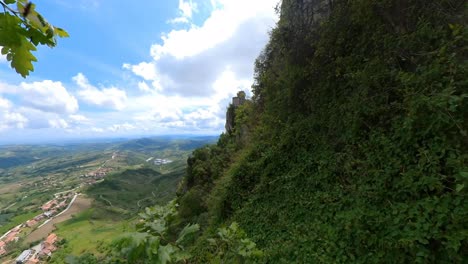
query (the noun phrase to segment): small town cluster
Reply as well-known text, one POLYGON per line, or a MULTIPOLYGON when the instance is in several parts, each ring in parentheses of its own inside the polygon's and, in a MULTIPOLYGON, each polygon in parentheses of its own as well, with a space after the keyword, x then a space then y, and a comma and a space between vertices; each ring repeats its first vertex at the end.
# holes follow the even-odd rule
POLYGON ((92 185, 96 183, 100 180, 104 179, 106 175, 112 171, 112 169, 111 168, 103 167, 98 168, 98 169, 88 173, 80 176, 80 178, 84 179, 82 185, 92 185))
MULTIPOLYGON (((42 213, 11 229, 2 236, 0 238, 0 256, 8 253, 8 247, 10 244, 18 242, 22 233, 26 233, 34 228, 38 228, 45 224, 53 218, 66 210, 67 206, 71 205, 76 198, 78 194, 73 190, 55 194, 55 198, 47 202, 41 206, 42 213)), ((39 260, 50 257, 52 253, 56 248, 54 245, 57 240, 57 236, 54 234, 50 234, 47 238, 38 245, 31 249, 25 250, 17 259, 16 263, 38 263, 39 260)))
POLYGON ((44 260, 47 260, 57 248, 55 244, 57 243, 58 239, 57 234, 51 233, 46 239, 36 246, 30 249, 23 251, 16 259, 16 264, 35 264, 39 263, 44 260))

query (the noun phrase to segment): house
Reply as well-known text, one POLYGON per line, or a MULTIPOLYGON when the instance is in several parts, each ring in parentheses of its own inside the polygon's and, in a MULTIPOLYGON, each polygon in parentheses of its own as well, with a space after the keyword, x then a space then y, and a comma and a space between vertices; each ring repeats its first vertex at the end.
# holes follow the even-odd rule
POLYGON ((32 257, 34 258, 29 259, 26 263, 27 264, 35 264, 39 263, 40 260, 36 258, 32 257))
POLYGON ((32 250, 25 250, 25 252, 24 250, 16 260, 16 264, 25 264, 31 255, 32 254, 32 250))
POLYGON ((18 235, 19 232, 17 231, 10 231, 6 237, 4 241, 6 243, 8 243, 14 241, 16 242, 19 239, 17 235, 18 235))
POLYGON ((41 221, 45 216, 42 214, 37 216, 33 219, 36 221, 41 221))
POLYGON ((58 238, 56 234, 52 233, 46 238, 47 239, 43 242, 45 243, 43 244, 52 245, 56 242, 58 238))
POLYGON ((3 248, 7 245, 6 244, 4 241, 0 241, 0 256, 5 254, 7 253, 5 249, 3 248))
POLYGON ((53 233, 49 235, 42 244, 42 248, 40 252, 39 251, 39 255, 44 256, 51 256, 52 252, 53 252, 58 249, 56 247, 55 245, 54 245, 58 238, 56 235, 56 234, 53 233))
POLYGON ((56 214, 57 211, 55 210, 51 210, 46 212, 43 214, 43 215, 49 218, 56 214))
POLYGON ((54 206, 58 203, 57 202, 56 200, 52 200, 48 202, 41 207, 42 210, 44 211, 48 211, 54 206))
POLYGON ((25 223, 27 227, 31 227, 35 226, 38 222, 36 220, 32 219, 32 220, 25 221, 27 222, 25 223))

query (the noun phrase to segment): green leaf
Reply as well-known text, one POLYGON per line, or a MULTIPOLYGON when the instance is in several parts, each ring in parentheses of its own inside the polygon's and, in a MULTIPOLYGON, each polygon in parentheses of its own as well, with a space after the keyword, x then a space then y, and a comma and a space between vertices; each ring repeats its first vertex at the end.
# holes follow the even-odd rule
POLYGON ((147 222, 147 227, 151 228, 150 229, 158 234, 163 235, 166 233, 167 229, 167 224, 165 220, 161 219, 157 219, 152 222, 148 223, 147 222))
POLYGON ((11 48, 11 66, 23 77, 28 76, 30 72, 34 70, 32 63, 32 61, 37 61, 36 57, 30 51, 35 51, 36 47, 28 41, 23 39, 23 40, 20 46, 11 48))
POLYGON ((69 37, 69 36, 68 32, 67 32, 61 28, 55 27, 54 30, 55 34, 59 36, 60 37, 69 37))
POLYGON ((456 191, 459 192, 462 190, 463 190, 464 186, 464 184, 457 184, 456 187, 456 191))
POLYGON ((158 263, 165 264, 171 261, 171 256, 176 250, 176 248, 170 244, 169 244, 165 246, 160 246, 158 252, 158 263))
POLYGON ((192 225, 188 224, 190 225, 185 226, 183 230, 180 233, 178 239, 177 238, 176 244, 179 244, 183 242, 185 238, 191 234, 195 233, 195 232, 199 231, 200 228, 198 224, 194 224, 192 225))

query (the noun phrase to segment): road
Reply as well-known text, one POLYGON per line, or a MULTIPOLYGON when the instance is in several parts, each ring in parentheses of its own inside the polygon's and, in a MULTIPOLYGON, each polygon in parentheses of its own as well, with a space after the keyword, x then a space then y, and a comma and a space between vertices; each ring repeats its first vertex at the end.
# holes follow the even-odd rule
POLYGON ((40 228, 37 229, 27 236, 26 241, 28 243, 44 239, 49 234, 55 229, 55 224, 65 221, 72 218, 72 216, 78 213, 91 207, 92 200, 81 195, 76 197, 76 199, 72 205, 68 210, 63 212, 60 216, 56 216, 40 228))
POLYGON ((9 206, 5 208, 0 210, 0 211, 4 211, 7 210, 16 204, 16 202, 9 205, 9 206))
POLYGON ((45 225, 49 222, 63 214, 67 212, 73 204, 75 201, 78 195, 79 194, 75 194, 71 201, 65 210, 64 210, 55 216, 47 220, 42 224, 38 227, 38 229, 45 225))

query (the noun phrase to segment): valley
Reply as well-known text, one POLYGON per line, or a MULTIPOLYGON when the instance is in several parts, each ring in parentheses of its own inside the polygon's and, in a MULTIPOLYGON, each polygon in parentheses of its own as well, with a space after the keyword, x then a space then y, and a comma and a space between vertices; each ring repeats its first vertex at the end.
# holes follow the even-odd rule
POLYGON ((178 138, 172 139, 159 137, 94 144, 89 143, 77 144, 26 146, 0 146, 0 245, 0 263, 14 263, 20 258, 31 263, 62 263, 69 254, 98 253, 98 246, 104 241, 111 240, 126 229, 131 228, 138 212, 147 206, 166 203, 174 197, 178 181, 183 177, 186 167, 186 160, 193 149, 213 142, 217 138, 178 138), (56 236, 54 242, 47 247, 48 236, 56 236))

